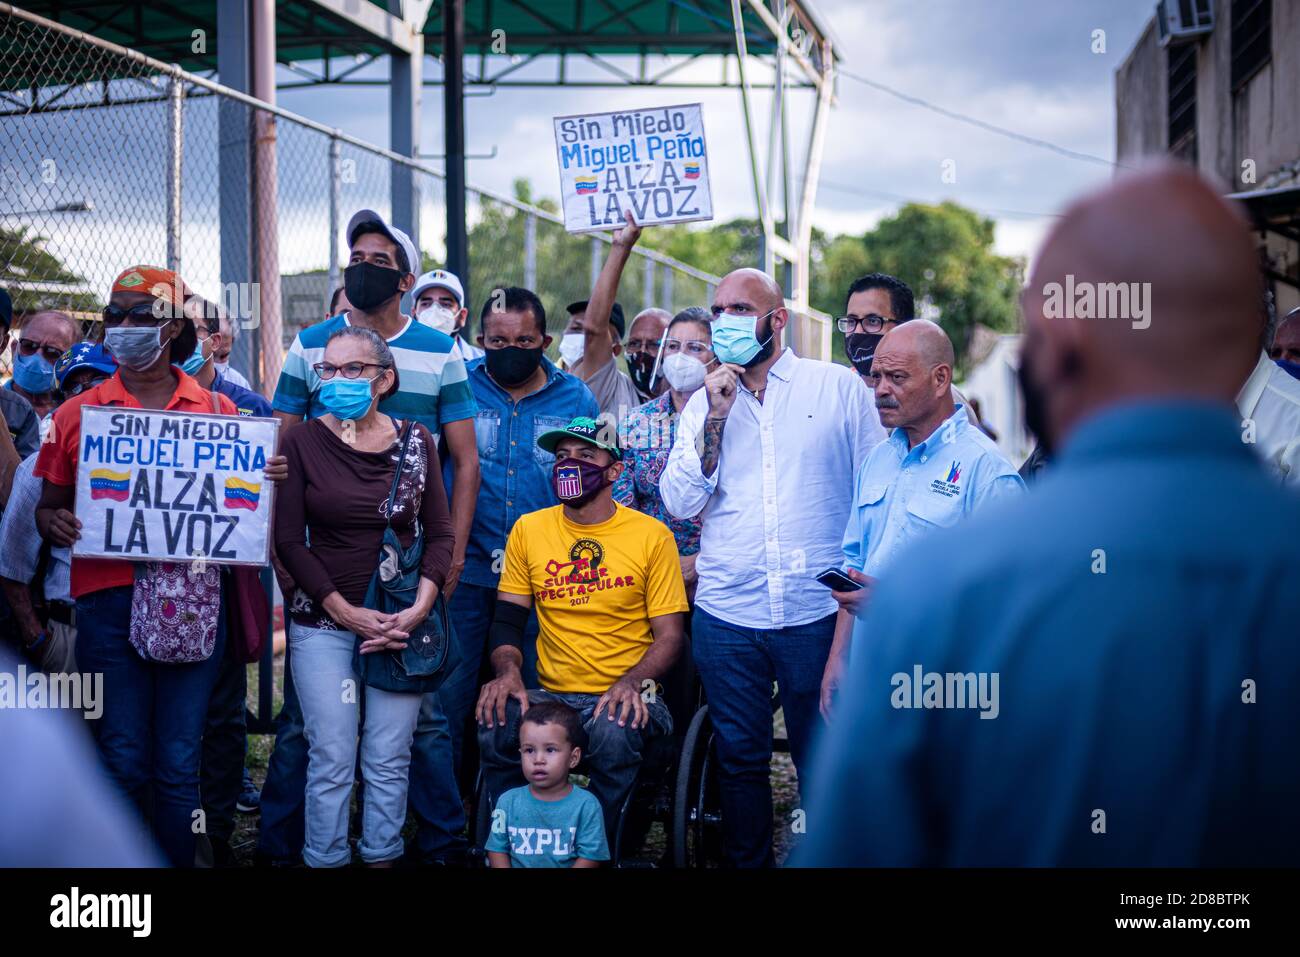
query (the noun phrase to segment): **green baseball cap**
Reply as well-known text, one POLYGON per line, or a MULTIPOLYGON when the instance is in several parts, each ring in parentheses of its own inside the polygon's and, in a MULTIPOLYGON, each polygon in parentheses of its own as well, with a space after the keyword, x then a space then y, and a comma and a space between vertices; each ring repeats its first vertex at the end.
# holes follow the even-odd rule
POLYGON ((599 439, 599 423, 594 419, 587 417, 575 417, 563 428, 550 430, 537 437, 537 445, 544 450, 554 454, 556 443, 567 437, 576 437, 598 448, 608 451, 617 459, 621 460, 621 451, 618 446, 605 443, 599 439))

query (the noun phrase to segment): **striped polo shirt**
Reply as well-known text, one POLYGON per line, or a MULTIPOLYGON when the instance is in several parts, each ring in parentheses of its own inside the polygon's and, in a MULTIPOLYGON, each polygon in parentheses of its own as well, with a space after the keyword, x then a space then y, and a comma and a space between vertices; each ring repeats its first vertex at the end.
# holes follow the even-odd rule
MULTIPOLYGON (((399 391, 379 402, 379 410, 400 420, 412 419, 426 426, 435 436, 440 435, 442 424, 475 417, 477 404, 468 382, 463 361, 453 353, 453 341, 449 336, 407 317, 407 322, 400 332, 387 340, 394 357, 399 377, 399 391)), ((286 355, 273 400, 274 410, 315 419, 326 412, 319 399, 320 379, 311 366, 323 360, 326 343, 333 333, 350 325, 346 314, 341 314, 299 332, 286 355)))

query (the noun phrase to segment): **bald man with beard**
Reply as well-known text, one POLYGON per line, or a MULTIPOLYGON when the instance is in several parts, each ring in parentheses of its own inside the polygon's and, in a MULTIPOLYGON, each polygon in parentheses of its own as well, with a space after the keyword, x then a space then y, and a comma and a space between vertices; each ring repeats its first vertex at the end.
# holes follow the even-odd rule
POLYGON ((852 502, 852 478, 884 434, 871 398, 851 368, 797 356, 781 342, 790 317, 779 285, 759 269, 739 269, 722 278, 713 297, 712 347, 719 363, 683 408, 669 459, 659 480, 665 509, 676 518, 702 518, 691 648, 707 697, 717 743, 724 856, 731 867, 760 867, 774 864, 770 774, 773 682, 777 682, 792 757, 802 789, 807 787, 811 742, 821 723, 818 713, 820 687, 834 634, 838 605, 814 576, 841 561, 841 545, 852 502))
POLYGON ((888 440, 875 446, 856 478, 852 507, 843 540, 843 572, 862 586, 858 590, 831 592, 839 606, 833 643, 822 680, 820 704, 822 716, 829 721, 851 648, 871 639, 854 623, 864 614, 877 579, 904 549, 936 530, 949 527, 992 504, 1021 495, 1025 487, 1015 469, 986 434, 972 421, 966 404, 955 402, 951 382, 955 358, 951 340, 936 323, 916 318, 887 332, 876 348, 870 373, 865 377, 872 389, 882 426, 891 430, 888 440))
POLYGON ((1300 859, 1300 763, 1295 760, 1296 702, 1300 696, 1300 655, 1292 597, 1300 553, 1300 497, 1278 485, 1246 443, 1234 397, 1258 358, 1260 277, 1254 243, 1240 213, 1188 168, 1161 166, 1127 175, 1071 206, 1047 238, 1023 297, 1026 330, 1021 368, 1028 419, 1056 457, 1055 468, 1017 503, 933 534, 888 570, 863 621, 870 640, 852 659, 847 684, 816 771, 801 862, 816 865, 1085 866, 1294 866, 1300 859), (1150 283, 1145 320, 1061 317, 1045 308, 1051 286, 1084 283, 1150 283))

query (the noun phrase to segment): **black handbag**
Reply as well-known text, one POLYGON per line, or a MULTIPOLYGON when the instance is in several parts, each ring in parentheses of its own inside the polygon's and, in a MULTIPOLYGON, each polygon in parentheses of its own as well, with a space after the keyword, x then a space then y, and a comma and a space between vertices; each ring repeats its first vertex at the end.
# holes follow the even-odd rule
MULTIPOLYGON (((425 620, 411 631, 405 649, 360 654, 361 636, 354 645, 353 670, 365 685, 390 692, 423 693, 435 691, 455 667, 456 658, 445 600, 440 592, 425 620)), ((405 428, 389 499, 389 519, 381 544, 378 565, 371 579, 363 606, 385 614, 392 614, 410 608, 417 599, 425 537, 417 518, 412 543, 404 549, 391 525, 391 515, 413 426, 409 421, 405 428)), ((426 481, 441 481, 440 475, 430 475, 426 481)))

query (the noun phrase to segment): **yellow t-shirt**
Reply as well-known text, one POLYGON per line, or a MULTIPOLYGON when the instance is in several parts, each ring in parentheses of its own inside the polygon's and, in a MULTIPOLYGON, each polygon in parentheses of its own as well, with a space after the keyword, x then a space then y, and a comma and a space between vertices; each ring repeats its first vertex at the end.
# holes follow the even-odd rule
POLYGON ((499 591, 532 596, 539 617, 538 674, 542 687, 553 692, 602 694, 642 658, 653 639, 648 619, 689 609, 672 531, 656 519, 618 504, 613 518, 594 525, 575 524, 564 517, 562 504, 520 516, 507 540, 499 591))

